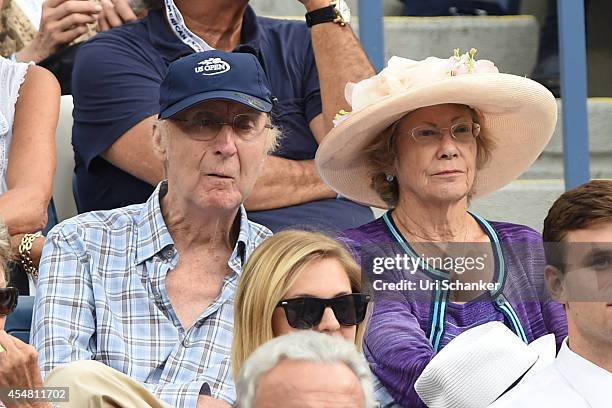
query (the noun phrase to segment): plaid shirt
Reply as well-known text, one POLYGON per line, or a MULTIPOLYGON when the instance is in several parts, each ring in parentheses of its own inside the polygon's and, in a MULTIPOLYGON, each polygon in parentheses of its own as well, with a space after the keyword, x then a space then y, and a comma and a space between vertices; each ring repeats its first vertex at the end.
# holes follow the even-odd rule
POLYGON ((230 351, 233 331, 234 295, 243 264, 258 244, 272 233, 266 228, 248 220, 244 208, 240 209, 240 230, 238 240, 228 263, 232 271, 225 279, 220 293, 187 331, 182 327, 170 303, 165 284, 166 274, 177 266, 179 255, 176 251, 161 212, 159 201, 167 189, 165 182, 160 184, 146 203, 113 210, 87 213, 68 220, 54 228, 47 237, 40 265, 40 274, 32 327, 32 345, 39 351, 39 362, 44 378, 55 367, 76 360, 98 360, 140 382, 163 401, 178 407, 195 407, 200 391, 210 387, 210 395, 232 404, 235 400, 235 391, 230 364, 230 351))

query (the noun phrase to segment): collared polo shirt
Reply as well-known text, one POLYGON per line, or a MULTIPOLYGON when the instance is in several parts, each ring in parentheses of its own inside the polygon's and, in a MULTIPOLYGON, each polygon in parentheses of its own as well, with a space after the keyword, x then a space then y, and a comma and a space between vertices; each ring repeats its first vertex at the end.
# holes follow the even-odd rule
POLYGON ((171 305, 165 285, 166 277, 178 264, 180 255, 175 249, 173 240, 164 221, 159 202, 167 187, 163 181, 146 203, 108 211, 96 211, 72 218, 58 225, 48 234, 40 263, 39 283, 34 310, 31 344, 38 350, 42 376, 46 376, 56 367, 73 361, 86 360, 100 361, 141 383, 157 397, 175 407, 194 407, 201 390, 210 389, 211 396, 232 404, 235 399, 235 389, 230 365, 235 293, 243 265, 259 243, 271 234, 268 229, 248 220, 245 211, 241 208, 239 236, 227 264, 230 270, 217 297, 200 315, 191 327, 183 327, 171 305))
MULTIPOLYGON (((72 87, 74 100, 73 146, 75 151, 76 191, 77 201, 81 211, 86 211, 116 208, 145 201, 153 191, 153 187, 110 164, 100 156, 127 131, 146 118, 159 112, 159 87, 171 61, 194 52, 176 37, 167 23, 163 10, 157 10, 140 20, 97 35, 79 48, 75 62, 72 87)), ((241 47, 248 47, 256 53, 268 77, 273 95, 279 100, 272 114, 274 123, 282 129, 283 134, 277 156, 294 160, 313 160, 318 145, 309 128, 309 123, 322 112, 319 81, 309 31, 304 22, 260 17, 248 6, 243 19, 241 47)), ((249 218, 274 230, 289 226, 318 226, 331 230, 340 230, 357 226, 372 220, 372 213, 369 208, 343 199, 314 201, 303 205, 273 210, 249 213, 249 218)))
POLYGON ((568 347, 568 341, 566 337, 554 363, 521 383, 494 403, 490 408, 512 408, 516 407, 529 408, 553 407, 558 408, 607 408, 612 406, 612 373, 577 354, 568 347))

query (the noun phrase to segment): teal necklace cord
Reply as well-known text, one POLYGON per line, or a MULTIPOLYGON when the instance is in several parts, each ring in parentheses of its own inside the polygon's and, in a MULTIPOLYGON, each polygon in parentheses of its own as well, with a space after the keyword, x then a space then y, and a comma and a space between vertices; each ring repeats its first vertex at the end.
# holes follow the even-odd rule
MULTIPOLYGON (((506 277, 505 264, 500 242, 496 232, 486 220, 474 214, 470 213, 485 230, 492 243, 494 255, 496 259, 497 269, 496 289, 489 292, 497 310, 503 314, 510 327, 524 342, 528 343, 523 327, 515 311, 502 292, 506 277)), ((446 319, 445 319, 448 302, 449 294, 447 289, 440 289, 437 284, 431 300, 431 323, 428 338, 435 352, 439 351, 445 327, 446 319)), ((407 255, 416 259, 421 259, 411 247, 399 231, 392 219, 388 211, 382 218, 388 230, 396 242, 407 255)), ((423 272, 433 279, 446 281, 450 280, 448 272, 435 269, 425 263, 421 262, 423 272)))

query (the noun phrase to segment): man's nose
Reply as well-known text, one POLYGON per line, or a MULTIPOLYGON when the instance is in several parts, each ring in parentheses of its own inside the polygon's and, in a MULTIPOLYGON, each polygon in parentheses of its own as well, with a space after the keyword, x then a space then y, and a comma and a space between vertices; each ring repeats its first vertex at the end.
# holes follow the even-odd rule
POLYGON ((235 133, 231 124, 224 124, 219 131, 214 141, 215 154, 226 156, 231 156, 237 152, 236 137, 235 133))

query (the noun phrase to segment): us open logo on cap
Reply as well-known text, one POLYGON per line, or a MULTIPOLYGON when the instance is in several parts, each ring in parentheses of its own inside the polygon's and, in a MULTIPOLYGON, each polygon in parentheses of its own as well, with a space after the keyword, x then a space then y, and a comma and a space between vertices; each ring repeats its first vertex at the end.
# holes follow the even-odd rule
POLYGON ((208 59, 198 62, 198 64, 194 69, 196 73, 204 75, 216 75, 224 73, 230 70, 230 66, 228 62, 225 61, 218 57, 213 57, 208 59))

